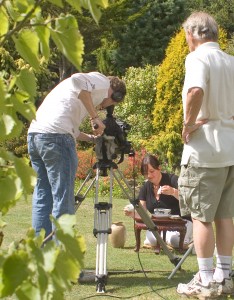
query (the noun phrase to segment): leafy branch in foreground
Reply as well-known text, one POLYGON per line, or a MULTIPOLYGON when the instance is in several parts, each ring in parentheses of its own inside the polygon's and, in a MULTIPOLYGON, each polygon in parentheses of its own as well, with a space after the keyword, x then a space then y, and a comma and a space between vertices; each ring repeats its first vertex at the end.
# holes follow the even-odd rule
MULTIPOLYGON (((3 237, 2 229, 5 225, 1 218, 23 195, 31 193, 35 183, 35 176, 26 158, 18 158, 4 148, 4 143, 9 140, 20 136, 23 128, 23 120, 29 122, 35 117, 35 101, 38 94, 38 87, 37 76, 42 68, 46 68, 51 57, 51 45, 55 45, 59 52, 69 60, 78 71, 81 67, 83 51, 83 38, 79 31, 77 20, 69 11, 74 10, 82 14, 82 9, 89 10, 96 22, 100 19, 101 9, 107 6, 108 0, 16 0, 2 0, 0 4, 0 61, 2 67, 0 73, 0 189, 1 193, 0 210, 0 244, 3 237)), ((37 238, 32 230, 28 231, 27 237, 19 242, 13 242, 7 252, 0 250, 0 298, 15 294, 18 299, 28 300, 55 299, 63 299, 64 292, 71 287, 71 282, 76 282, 83 262, 84 248, 84 242, 74 229, 75 216, 66 216, 54 221, 56 228, 56 236, 58 243, 51 241, 41 248, 44 236, 43 231, 37 238)))
POLYGON ((8 252, 0 251, 0 297, 2 298, 16 294, 17 298, 22 300, 31 299, 55 299, 57 300, 64 299, 64 292, 70 289, 73 282, 77 282, 78 277, 83 264, 83 258, 85 250, 85 245, 84 240, 77 232, 75 228, 76 220, 75 216, 63 215, 58 220, 54 220, 56 227, 56 241, 50 241, 42 248, 44 232, 42 230, 40 235, 36 237, 33 229, 29 230, 25 239, 18 242, 12 242, 9 248, 8 252))

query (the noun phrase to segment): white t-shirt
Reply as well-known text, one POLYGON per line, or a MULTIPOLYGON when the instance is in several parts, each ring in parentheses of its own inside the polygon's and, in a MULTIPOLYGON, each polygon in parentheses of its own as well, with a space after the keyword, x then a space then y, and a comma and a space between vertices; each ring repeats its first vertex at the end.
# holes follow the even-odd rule
POLYGON ((103 100, 103 99, 108 97, 108 90, 110 86, 110 82, 108 78, 102 74, 97 72, 91 72, 89 73, 77 73, 59 83, 46 97, 40 106, 36 113, 36 119, 32 121, 28 131, 29 133, 33 132, 42 133, 70 133, 75 139, 80 135, 79 127, 82 121, 88 114, 88 113, 83 104, 78 97, 81 90, 85 90, 90 92, 94 106, 99 105, 103 100))
MULTIPOLYGON (((193 87, 199 87, 203 89, 204 94, 202 106, 198 115, 197 120, 208 119, 208 123, 203 125, 191 135, 190 141, 184 147, 181 164, 185 165, 189 163, 194 166, 199 167, 222 167, 234 165, 234 76, 234 57, 227 54, 220 50, 219 45, 214 42, 208 42, 201 45, 187 56, 185 64, 186 72, 183 90, 182 94, 184 111, 185 113, 185 104, 188 90, 193 87)), ((185 114, 183 119, 186 119, 185 114)))

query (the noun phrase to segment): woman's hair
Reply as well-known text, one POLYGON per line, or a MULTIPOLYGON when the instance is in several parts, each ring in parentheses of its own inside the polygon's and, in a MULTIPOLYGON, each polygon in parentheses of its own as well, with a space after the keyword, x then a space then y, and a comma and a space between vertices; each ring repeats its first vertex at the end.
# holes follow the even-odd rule
POLYGON ((210 15, 204 12, 193 12, 187 19, 183 24, 183 27, 186 33, 191 32, 194 38, 198 40, 206 40, 217 41, 219 32, 218 31, 218 26, 214 18, 210 15))
POLYGON ((142 159, 141 166, 141 173, 143 176, 147 174, 148 172, 148 165, 150 165, 155 169, 159 169, 160 165, 160 163, 157 157, 153 155, 149 154, 148 154, 142 159))
POLYGON ((110 86, 113 91, 113 99, 115 102, 119 102, 123 101, 126 94, 126 86, 123 80, 116 76, 108 76, 108 77, 110 81, 110 86))

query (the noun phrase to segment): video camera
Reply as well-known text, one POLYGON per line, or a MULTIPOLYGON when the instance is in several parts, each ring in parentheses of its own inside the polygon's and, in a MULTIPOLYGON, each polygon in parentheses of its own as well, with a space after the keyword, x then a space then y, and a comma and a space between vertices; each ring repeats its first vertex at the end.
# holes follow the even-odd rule
POLYGON ((113 105, 106 108, 107 112, 106 119, 102 121, 106 127, 102 136, 98 137, 96 141, 95 150, 96 156, 98 160, 104 163, 108 163, 114 159, 116 159, 120 154, 120 160, 116 163, 120 164, 124 159, 124 154, 128 154, 133 157, 134 153, 131 142, 127 140, 127 136, 128 132, 131 128, 131 126, 125 122, 118 120, 114 117, 113 118, 114 105, 113 105))

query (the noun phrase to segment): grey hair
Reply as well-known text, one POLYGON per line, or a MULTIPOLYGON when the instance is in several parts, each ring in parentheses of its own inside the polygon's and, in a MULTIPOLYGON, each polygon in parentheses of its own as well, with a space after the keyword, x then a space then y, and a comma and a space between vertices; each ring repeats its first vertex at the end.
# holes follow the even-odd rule
POLYGON ((204 12, 193 12, 187 19, 183 24, 183 27, 186 33, 190 32, 191 34, 192 32, 193 37, 198 40, 208 40, 217 42, 219 33, 218 30, 218 26, 216 22, 212 16, 204 12))

